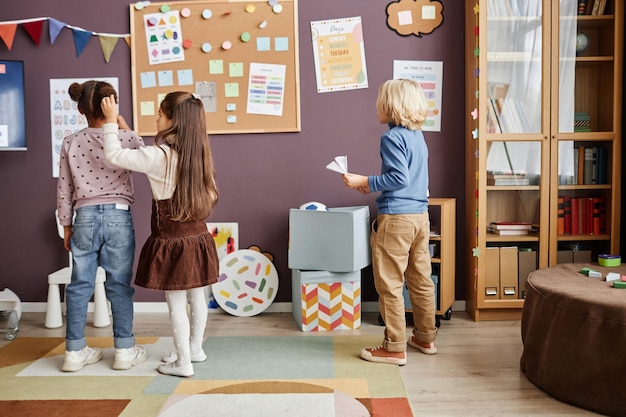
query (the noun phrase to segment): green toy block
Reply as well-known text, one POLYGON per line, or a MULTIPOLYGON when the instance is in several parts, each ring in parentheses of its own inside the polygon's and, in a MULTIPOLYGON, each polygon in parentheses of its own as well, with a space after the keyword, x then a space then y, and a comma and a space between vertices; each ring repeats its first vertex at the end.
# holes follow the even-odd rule
POLYGON ((620 281, 614 281, 613 283, 613 287, 615 288, 626 289, 626 282, 620 281))

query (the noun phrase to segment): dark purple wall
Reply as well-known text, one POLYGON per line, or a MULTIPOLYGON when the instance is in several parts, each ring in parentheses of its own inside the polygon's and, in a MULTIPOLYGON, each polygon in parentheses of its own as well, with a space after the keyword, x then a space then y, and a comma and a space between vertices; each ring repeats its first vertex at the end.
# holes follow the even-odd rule
MULTIPOLYGON (((211 221, 239 222, 240 248, 256 245, 272 254, 281 280, 277 301, 291 301, 291 275, 287 263, 289 209, 308 201, 320 201, 331 207, 369 205, 372 217, 376 212, 373 195, 365 196, 344 188, 340 176, 323 168, 334 156, 348 154, 351 173, 379 174, 378 140, 385 127, 377 122, 375 107, 378 85, 392 77, 393 59, 443 61, 443 100, 441 132, 425 132, 430 151, 430 197, 455 197, 457 201, 457 219, 462 222, 464 205, 464 142, 467 134, 464 127, 464 3, 457 0, 444 0, 444 22, 433 33, 420 37, 401 37, 387 27, 385 8, 389 2, 354 0, 299 0, 300 87, 302 131, 298 133, 231 135, 211 136, 220 190, 220 200, 211 221), (317 94, 309 21, 362 16, 369 89, 317 94)), ((46 22, 41 42, 37 47, 22 27, 18 27, 11 52, 0 41, 0 60, 24 60, 26 101, 27 151, 0 152, 0 182, 3 195, 0 207, 0 289, 10 288, 25 302, 41 302, 47 299, 47 274, 65 265, 67 258, 55 226, 56 179, 52 177, 50 140, 49 83, 50 78, 119 77, 121 114, 132 120, 130 50, 121 39, 108 64, 104 60, 97 37, 92 37, 81 55, 77 57, 71 30, 64 28, 55 43, 50 45, 46 22)), ((119 0, 99 1, 73 0, 20 0, 3 9, 1 21, 48 17, 95 32, 120 34, 129 32, 129 2, 119 0)), ((133 206, 138 252, 149 233, 150 203, 151 196, 145 176, 136 174, 135 181, 137 203, 133 206)), ((456 299, 464 299, 465 289, 462 271, 465 257, 463 227, 457 227, 457 266, 456 299)), ((376 301, 370 267, 363 273, 363 301, 376 301)), ((163 301, 162 293, 138 288, 135 301, 163 301)))

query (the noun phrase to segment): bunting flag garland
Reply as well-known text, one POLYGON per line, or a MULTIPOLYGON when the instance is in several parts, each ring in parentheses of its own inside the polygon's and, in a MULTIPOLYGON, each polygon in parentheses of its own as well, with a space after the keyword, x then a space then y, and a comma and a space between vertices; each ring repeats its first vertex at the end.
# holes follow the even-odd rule
POLYGON ((17 27, 17 23, 9 23, 0 25, 0 37, 3 41, 9 50, 11 50, 17 27))
POLYGON ((51 44, 53 44, 63 28, 67 25, 66 24, 62 22, 52 18, 49 18, 48 22, 49 28, 49 35, 51 44))
POLYGON ((120 38, 115 38, 108 36, 98 35, 98 36, 105 60, 108 63, 114 49, 116 45, 120 38))
POLYGON ((22 26, 36 45, 39 46, 41 38, 41 36, 44 20, 43 19, 36 21, 23 23, 22 26))
POLYGON ((74 36, 74 41, 76 49, 77 57, 79 57, 89 40, 90 40, 93 33, 85 31, 81 29, 75 28, 71 28, 74 36))
POLYGON ((52 45, 65 27, 72 30, 77 57, 79 57, 92 36, 98 36, 105 61, 108 63, 115 47, 121 37, 123 38, 128 46, 130 46, 130 34, 121 34, 97 33, 64 23, 56 19, 48 17, 26 19, 0 22, 0 38, 4 43, 9 51, 12 48, 18 24, 21 25, 34 43, 39 47, 40 44, 44 21, 48 21, 48 28, 51 45, 52 45))

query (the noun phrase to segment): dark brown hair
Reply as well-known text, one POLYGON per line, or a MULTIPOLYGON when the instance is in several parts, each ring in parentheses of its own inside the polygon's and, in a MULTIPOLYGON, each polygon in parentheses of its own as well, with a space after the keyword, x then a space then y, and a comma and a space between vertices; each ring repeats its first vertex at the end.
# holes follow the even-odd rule
POLYGON ((106 82, 93 80, 89 80, 81 84, 76 82, 72 83, 68 90, 71 99, 78 103, 79 111, 86 116, 88 122, 100 120, 103 120, 105 117, 102 111, 101 104, 102 99, 113 94, 117 103, 118 98, 117 93, 112 85, 106 82))
POLYGON ((171 120, 172 124, 169 128, 158 132, 155 137, 155 144, 166 144, 177 153, 178 162, 176 167, 167 167, 176 169, 176 186, 172 199, 172 219, 176 221, 203 220, 211 214, 218 199, 218 193, 213 162, 212 153, 206 128, 206 119, 202 101, 190 93, 178 91, 167 94, 161 103, 160 108, 161 114, 171 120))

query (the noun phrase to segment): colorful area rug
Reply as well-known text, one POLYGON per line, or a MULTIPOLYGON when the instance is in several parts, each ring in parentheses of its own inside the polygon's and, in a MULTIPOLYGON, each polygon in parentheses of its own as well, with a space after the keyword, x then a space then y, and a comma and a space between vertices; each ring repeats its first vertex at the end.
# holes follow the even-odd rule
POLYGON ((75 373, 66 373, 59 371, 63 361, 64 343, 63 338, 36 338, 18 337, 0 350, 0 415, 7 417, 61 416, 102 417, 177 417, 181 416, 260 417, 296 416, 301 417, 413 417, 398 366, 370 363, 359 359, 358 352, 364 346, 379 343, 380 337, 364 336, 324 336, 304 335, 298 336, 247 337, 209 337, 203 346, 208 356, 207 361, 194 364, 195 374, 191 379, 160 375, 156 370, 159 361, 173 346, 171 338, 138 338, 137 342, 146 347, 149 357, 147 361, 127 371, 115 371, 111 369, 114 353, 112 338, 88 338, 89 345, 103 348, 103 360, 75 373))

